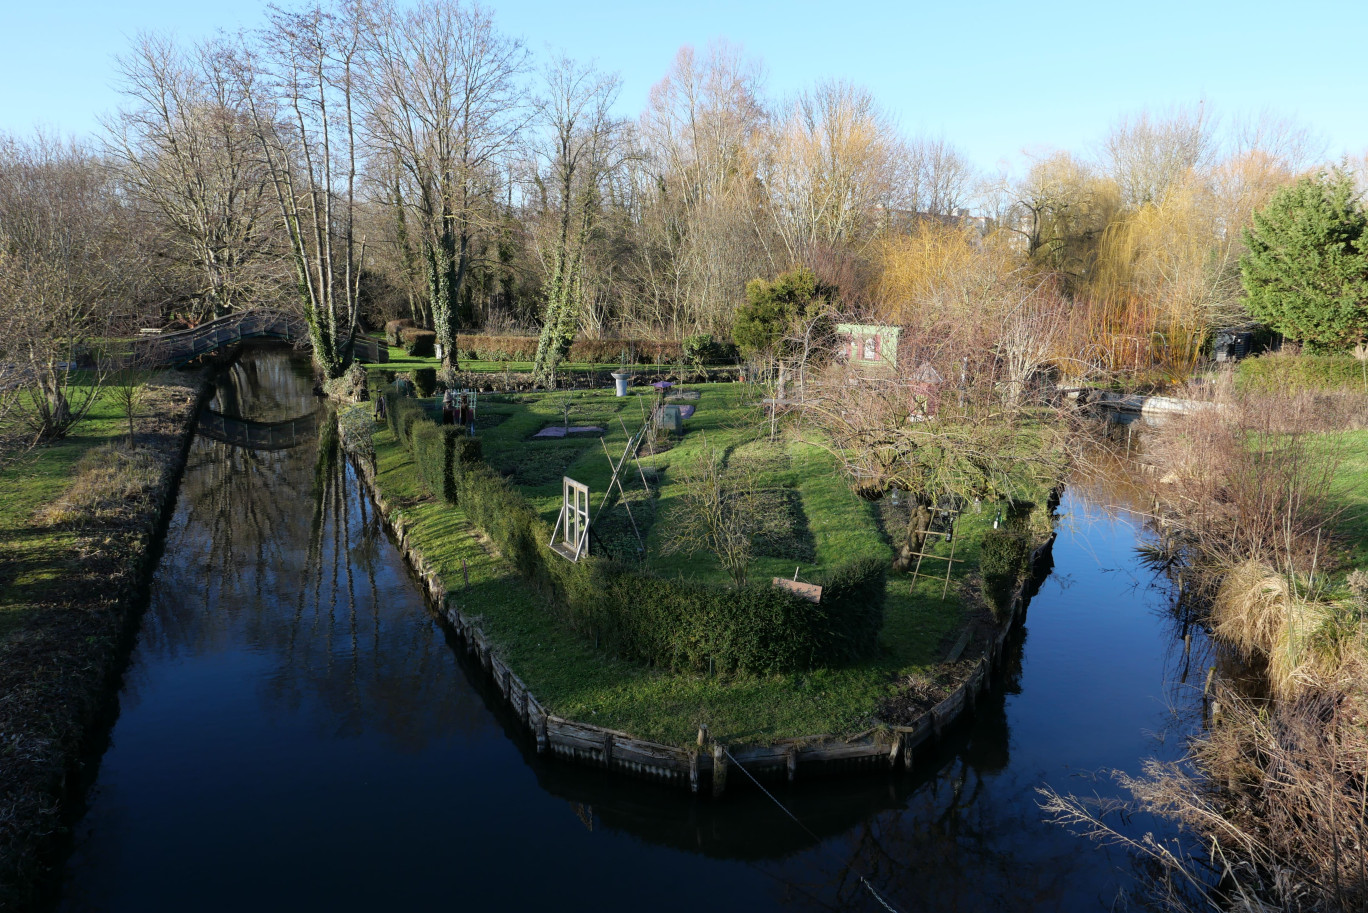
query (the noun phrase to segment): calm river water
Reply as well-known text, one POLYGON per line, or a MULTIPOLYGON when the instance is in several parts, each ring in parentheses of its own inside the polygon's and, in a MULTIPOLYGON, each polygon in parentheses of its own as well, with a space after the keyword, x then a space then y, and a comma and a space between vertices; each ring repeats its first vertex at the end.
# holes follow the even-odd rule
MULTIPOLYGON (((195 439, 120 701, 119 714, 68 864, 61 908, 68 911, 253 910, 881 910, 861 875, 898 911, 1105 910, 1132 881, 1133 864, 1122 852, 1095 847, 1042 820, 1035 788, 1047 784, 1075 794, 1115 795, 1107 768, 1137 772, 1144 758, 1173 756, 1196 689, 1181 683, 1185 662, 1165 594, 1136 560, 1137 525, 1104 515, 1079 493, 1065 497, 1052 571, 1031 603, 1002 684, 980 702, 975 720, 948 733, 936 755, 925 753, 915 773, 802 783, 777 793, 821 840, 814 840, 738 776, 721 802, 541 759, 496 703, 482 675, 433 617, 327 431, 297 446, 249 450, 201 435, 195 439)), ((283 352, 258 349, 223 377, 210 410, 260 423, 283 422, 321 410, 304 367, 283 352)), ((1132 818, 1128 831, 1165 830, 1155 822, 1132 818)))

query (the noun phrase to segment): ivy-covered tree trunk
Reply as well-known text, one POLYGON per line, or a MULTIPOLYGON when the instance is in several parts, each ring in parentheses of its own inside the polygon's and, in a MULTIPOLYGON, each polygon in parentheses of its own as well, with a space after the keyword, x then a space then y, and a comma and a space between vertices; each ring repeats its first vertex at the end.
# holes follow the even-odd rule
POLYGON ((578 330, 582 311, 583 289, 581 277, 583 257, 591 226, 592 200, 583 200, 577 234, 572 238, 571 178, 567 176, 563 190, 566 206, 562 213, 558 243, 553 255, 552 269, 547 288, 547 305, 534 365, 534 381, 548 387, 555 387, 557 371, 568 353, 578 330))
POLYGON ((457 340, 459 325, 459 304, 461 290, 468 270, 469 244, 468 237, 463 234, 458 236, 444 218, 442 226, 424 245, 433 328, 436 334, 436 341, 442 346, 442 363, 444 367, 454 369, 458 366, 457 340))

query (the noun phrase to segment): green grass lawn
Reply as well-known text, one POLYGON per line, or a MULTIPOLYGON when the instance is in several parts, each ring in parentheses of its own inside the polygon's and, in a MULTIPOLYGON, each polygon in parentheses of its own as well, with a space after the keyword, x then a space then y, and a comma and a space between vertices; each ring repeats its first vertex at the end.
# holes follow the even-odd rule
POLYGON ((1338 527, 1352 567, 1368 570, 1368 431, 1352 431, 1327 437, 1327 442, 1335 441, 1339 447, 1338 456, 1340 461, 1336 474, 1336 494, 1344 510, 1339 519, 1338 527))
MULTIPOLYGON (((554 712, 669 743, 691 742, 701 722, 724 740, 760 741, 814 734, 846 735, 871 726, 877 709, 908 676, 932 675, 978 603, 974 589, 979 542, 992 523, 991 511, 963 513, 955 545, 957 564, 944 600, 941 579, 916 581, 891 573, 879 655, 856 666, 789 675, 718 677, 667 672, 607 657, 563 628, 506 564, 490 557, 459 510, 428 500, 406 451, 383 430, 376 433, 380 486, 391 500, 404 504, 414 542, 437 566, 465 612, 478 616, 513 668, 554 712), (469 592, 462 586, 462 561, 471 574, 469 592)), ((711 555, 662 554, 672 511, 678 504, 677 473, 707 445, 725 449, 729 459, 750 459, 778 517, 793 528, 760 544, 750 572, 758 580, 778 576, 808 580, 861 556, 892 559, 893 551, 883 527, 898 510, 862 501, 851 492, 834 456, 782 429, 772 444, 752 390, 741 384, 697 384, 697 410, 669 448, 639 460, 653 487, 649 497, 634 464, 624 482, 646 544, 645 564, 658 574, 700 577, 725 586, 729 579, 711 555)), ((480 398, 476 425, 488 463, 508 477, 550 523, 560 510, 562 474, 589 485, 595 512, 612 475, 608 455, 620 460, 628 435, 640 426, 657 394, 647 387, 619 399, 610 391, 485 395, 480 398), (540 428, 565 423, 568 403, 570 425, 598 425, 606 432, 567 439, 532 439, 540 428)), ((616 558, 634 560, 637 546, 623 515, 604 517, 616 558)), ((927 561, 924 570, 943 575, 945 563, 927 561)))
POLYGON ((38 510, 55 501, 70 485, 74 467, 89 450, 127 435, 126 419, 107 391, 98 397, 85 418, 64 439, 34 448, 17 463, 0 472, 0 550, 5 558, 0 564, 0 639, 23 624, 38 607, 61 597, 78 549, 81 531, 69 526, 50 526, 34 521, 38 510))

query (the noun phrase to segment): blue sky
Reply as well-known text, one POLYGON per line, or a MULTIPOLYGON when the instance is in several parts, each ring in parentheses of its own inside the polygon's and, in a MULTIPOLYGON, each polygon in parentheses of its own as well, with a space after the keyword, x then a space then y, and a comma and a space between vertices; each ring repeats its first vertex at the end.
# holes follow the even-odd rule
MULTIPOLYGON (((1330 157, 1368 154, 1368 66, 1361 50, 1368 31, 1368 0, 1105 2, 935 2, 756 3, 739 0, 690 0, 665 4, 556 0, 500 0, 490 3, 503 30, 521 37, 535 53, 551 46, 622 74, 621 114, 636 115, 682 43, 701 47, 717 36, 739 43, 765 63, 770 93, 778 97, 830 76, 867 85, 907 132, 942 135, 962 148, 980 169, 1020 168, 1024 155, 1056 148, 1088 153, 1123 114, 1202 101, 1223 120, 1265 108, 1301 121, 1324 137, 1330 157)), ((0 131, 24 132, 40 124, 68 133, 87 134, 97 129, 96 116, 116 106, 112 61, 139 29, 165 30, 187 40, 262 23, 266 4, 258 0, 205 4, 184 0, 2 0, 0 43, 0 131)))

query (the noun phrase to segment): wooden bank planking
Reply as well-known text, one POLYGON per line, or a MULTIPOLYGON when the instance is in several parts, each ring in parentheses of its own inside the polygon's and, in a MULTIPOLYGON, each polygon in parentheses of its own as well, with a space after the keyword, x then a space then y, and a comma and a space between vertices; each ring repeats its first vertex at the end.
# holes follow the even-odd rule
MULTIPOLYGON (((370 466, 355 462, 358 473, 398 543, 401 554, 422 584, 430 605, 476 657, 520 722, 526 727, 538 753, 631 776, 672 784, 698 793, 705 788, 717 795, 726 784, 726 753, 753 775, 795 780, 796 776, 898 770, 913 771, 915 750, 930 741, 974 707, 978 695, 988 688, 1009 634, 1022 613, 1024 583, 1014 596, 1010 613, 965 681, 912 725, 884 725, 844 738, 821 735, 782 740, 759 746, 725 746, 711 741, 705 746, 683 748, 634 738, 625 733, 551 714, 498 655, 485 632, 459 609, 442 579, 409 540, 402 516, 395 520, 393 508, 379 492, 370 466)), ((1030 553, 1032 567, 1053 541, 1053 535, 1030 553)))

